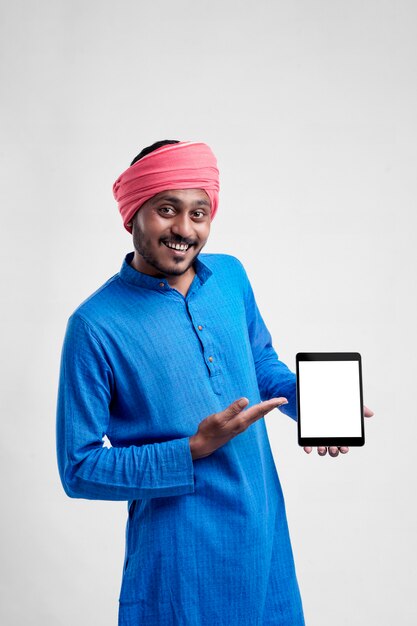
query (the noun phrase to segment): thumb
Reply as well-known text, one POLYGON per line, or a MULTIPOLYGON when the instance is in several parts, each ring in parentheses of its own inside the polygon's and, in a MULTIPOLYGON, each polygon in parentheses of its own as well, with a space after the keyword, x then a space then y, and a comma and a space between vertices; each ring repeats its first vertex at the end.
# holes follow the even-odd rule
POLYGON ((227 417, 232 417, 236 415, 242 411, 249 403, 248 399, 244 397, 240 398, 240 399, 236 400, 230 405, 226 408, 224 412, 225 412, 227 417))

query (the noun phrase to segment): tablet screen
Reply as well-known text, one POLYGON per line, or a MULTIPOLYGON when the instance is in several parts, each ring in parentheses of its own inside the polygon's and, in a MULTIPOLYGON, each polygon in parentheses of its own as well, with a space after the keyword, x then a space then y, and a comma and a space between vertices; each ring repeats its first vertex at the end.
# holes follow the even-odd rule
POLYGON ((363 445, 363 417, 361 367, 361 361, 359 353, 298 353, 297 358, 297 387, 299 440, 302 445, 363 445))

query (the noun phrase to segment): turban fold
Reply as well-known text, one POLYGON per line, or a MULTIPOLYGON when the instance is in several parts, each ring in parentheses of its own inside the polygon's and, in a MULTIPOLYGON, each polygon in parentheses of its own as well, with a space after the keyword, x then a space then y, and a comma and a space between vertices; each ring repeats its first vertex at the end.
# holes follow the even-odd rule
POLYGON ((210 198, 212 219, 217 211, 219 188, 219 175, 216 158, 210 148, 205 143, 185 142, 180 142, 175 144, 167 144, 148 154, 136 162, 121 174, 113 185, 113 192, 126 229, 131 232, 128 224, 141 206, 148 200, 157 194, 165 190, 194 189, 203 189, 210 198))

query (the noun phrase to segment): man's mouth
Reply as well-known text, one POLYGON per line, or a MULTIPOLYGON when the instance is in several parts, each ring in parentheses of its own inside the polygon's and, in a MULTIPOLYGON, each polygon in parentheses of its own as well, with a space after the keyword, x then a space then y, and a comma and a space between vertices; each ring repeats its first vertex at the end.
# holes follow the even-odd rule
POLYGON ((182 252, 186 252, 189 248, 191 244, 178 243, 167 241, 163 241, 162 243, 167 247, 171 249, 177 250, 182 252))

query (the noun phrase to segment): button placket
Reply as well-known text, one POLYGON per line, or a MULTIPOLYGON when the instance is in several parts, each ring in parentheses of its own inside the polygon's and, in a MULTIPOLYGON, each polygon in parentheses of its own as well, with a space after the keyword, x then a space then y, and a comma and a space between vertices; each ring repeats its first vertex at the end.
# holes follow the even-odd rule
POLYGON ((203 358, 209 371, 210 378, 217 376, 220 372, 220 370, 217 366, 215 356, 215 352, 210 340, 210 332, 208 335, 204 332, 205 326, 201 323, 196 323, 194 318, 198 317, 197 312, 195 316, 193 310, 193 306, 188 300, 187 305, 187 311, 202 347, 203 351, 203 358))

